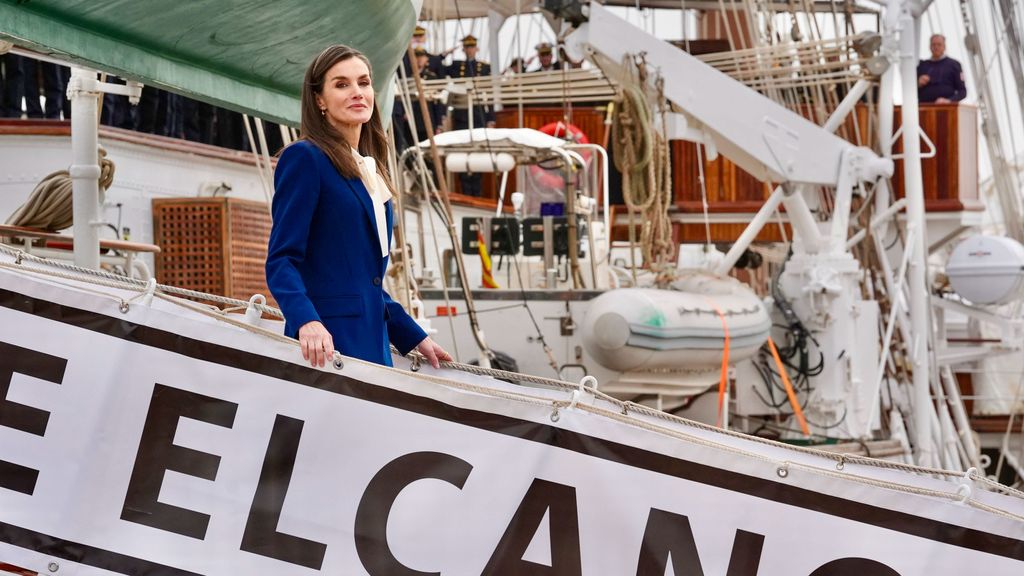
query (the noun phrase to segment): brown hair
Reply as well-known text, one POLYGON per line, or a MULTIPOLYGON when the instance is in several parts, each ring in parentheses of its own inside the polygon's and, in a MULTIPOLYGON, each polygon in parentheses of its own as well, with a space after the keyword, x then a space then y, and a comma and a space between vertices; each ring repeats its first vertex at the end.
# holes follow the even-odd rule
MULTIPOLYGON (((325 75, 336 63, 356 57, 365 63, 372 77, 372 67, 365 55, 356 49, 343 45, 332 45, 323 50, 309 65, 305 74, 301 93, 300 138, 310 141, 326 154, 340 174, 348 178, 361 178, 358 165, 342 135, 321 113, 316 97, 323 92, 325 75)), ((389 189, 394 191, 388 170, 388 141, 375 100, 371 118, 361 129, 358 147, 359 153, 364 156, 372 156, 376 161, 377 168, 389 189)))

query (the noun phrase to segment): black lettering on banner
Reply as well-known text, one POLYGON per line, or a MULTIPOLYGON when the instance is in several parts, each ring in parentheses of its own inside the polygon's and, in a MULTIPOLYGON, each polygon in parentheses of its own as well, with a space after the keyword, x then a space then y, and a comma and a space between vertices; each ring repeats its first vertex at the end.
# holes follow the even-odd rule
POLYGON ((215 480, 220 462, 219 456, 173 444, 179 420, 184 417, 228 428, 232 427, 237 408, 235 403, 159 384, 155 384, 120 519, 198 539, 204 539, 210 516, 199 512, 163 503, 158 501, 165 471, 169 470, 211 481, 215 480))
MULTIPOLYGON (((14 374, 18 373, 57 384, 62 384, 67 362, 65 359, 0 341, 0 404, 0 425, 38 436, 44 436, 48 423, 50 412, 6 400, 14 374)), ((0 460, 0 487, 30 495, 33 494, 39 472, 32 468, 0 460)))
MULTIPOLYGON (((651 508, 643 538, 636 576, 663 576, 671 556, 674 576, 704 576, 703 571, 690 524, 687 516, 651 508)), ((757 576, 764 539, 763 535, 742 530, 737 530, 726 576, 757 576)))
POLYGON ((575 487, 569 486, 535 478, 492 555, 482 574, 498 576, 540 575, 547 576, 578 576, 582 575, 578 516, 575 487), (551 567, 524 560, 523 556, 534 537, 545 514, 548 513, 551 557, 551 567))
POLYGON ((862 558, 851 557, 834 560, 823 565, 810 574, 810 576, 900 576, 900 574, 893 569, 877 561, 862 558))
POLYGON ((322 543, 276 531, 293 472, 304 421, 277 414, 268 445, 258 485, 251 507, 240 547, 241 550, 317 570, 321 569, 327 546, 322 543))
POLYGON ((726 576, 757 576, 765 536, 760 534, 741 530, 737 530, 726 576))
POLYGON ((652 508, 649 513, 642 543, 636 572, 637 576, 664 576, 670 555, 675 576, 704 576, 691 527, 687 516, 652 508))
POLYGON ((402 490, 414 482, 423 479, 435 479, 445 481, 461 490, 473 469, 471 464, 455 456, 436 452, 417 452, 398 457, 381 468, 370 481, 358 505, 354 528, 356 550, 362 565, 371 576, 438 576, 441 572, 425 572, 412 569, 400 563, 392 552, 387 541, 387 525, 392 506, 402 490))

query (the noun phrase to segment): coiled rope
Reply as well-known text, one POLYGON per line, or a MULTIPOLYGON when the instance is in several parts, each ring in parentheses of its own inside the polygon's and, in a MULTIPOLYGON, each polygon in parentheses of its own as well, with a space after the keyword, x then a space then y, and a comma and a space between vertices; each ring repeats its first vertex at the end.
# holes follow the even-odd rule
MULTIPOLYGON (((13 213, 6 221, 6 225, 34 228, 54 232, 70 228, 73 224, 72 191, 73 186, 69 171, 65 169, 50 173, 37 184, 26 202, 13 213)), ((113 182, 116 167, 113 161, 107 158, 105 149, 99 147, 98 152, 101 172, 99 179, 99 186, 101 197, 113 182)))
MULTIPOLYGON (((612 141, 614 162, 622 177, 622 194, 629 214, 631 252, 634 248, 633 222, 636 215, 641 216, 641 232, 640 245, 644 265, 659 274, 669 268, 674 249, 672 238, 672 226, 667 209, 672 205, 671 168, 668 140, 653 127, 653 115, 641 86, 645 83, 644 63, 636 63, 640 82, 636 85, 624 85, 616 102, 612 123, 613 136, 612 141)), ((664 114, 665 103, 661 101, 660 106, 664 114)))

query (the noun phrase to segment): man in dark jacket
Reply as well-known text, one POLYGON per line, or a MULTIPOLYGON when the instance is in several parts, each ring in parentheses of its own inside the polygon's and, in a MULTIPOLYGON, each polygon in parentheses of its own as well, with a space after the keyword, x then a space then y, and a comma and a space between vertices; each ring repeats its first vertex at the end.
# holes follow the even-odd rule
POLYGON ((945 55, 945 39, 943 35, 936 34, 931 37, 930 42, 931 59, 920 61, 917 70, 919 87, 918 91, 919 103, 937 103, 941 104, 962 101, 966 95, 966 89, 961 64, 957 61, 945 55))

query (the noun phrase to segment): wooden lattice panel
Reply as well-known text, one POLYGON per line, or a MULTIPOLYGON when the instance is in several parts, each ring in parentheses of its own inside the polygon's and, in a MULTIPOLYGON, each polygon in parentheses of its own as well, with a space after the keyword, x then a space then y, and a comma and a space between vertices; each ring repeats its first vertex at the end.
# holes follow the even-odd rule
MULTIPOLYGON (((253 294, 260 293, 269 297, 264 271, 271 220, 265 203, 229 198, 178 198, 153 200, 154 230, 154 242, 164 250, 156 256, 156 277, 159 282, 189 289, 246 300, 253 294)), ((269 304, 275 305, 271 298, 269 304)))
POLYGON ((156 277, 159 283, 220 295, 225 294, 225 263, 224 246, 226 221, 224 217, 225 207, 222 199, 154 199, 153 204, 154 226, 154 243, 161 247, 161 252, 155 256, 156 277))
POLYGON ((252 294, 260 293, 270 298, 265 275, 265 265, 269 235, 272 222, 265 203, 237 200, 232 200, 229 204, 228 228, 230 241, 229 246, 229 270, 227 291, 229 296, 240 299, 248 299, 252 294))

